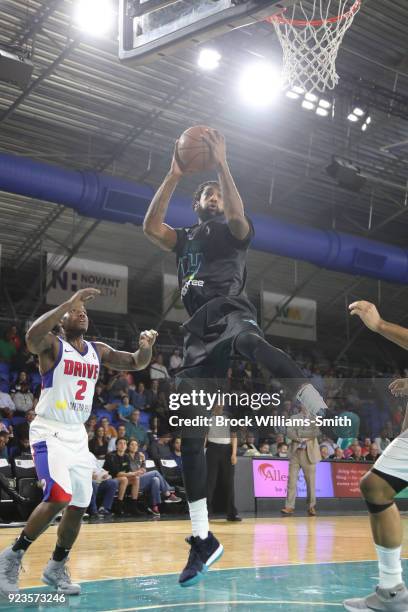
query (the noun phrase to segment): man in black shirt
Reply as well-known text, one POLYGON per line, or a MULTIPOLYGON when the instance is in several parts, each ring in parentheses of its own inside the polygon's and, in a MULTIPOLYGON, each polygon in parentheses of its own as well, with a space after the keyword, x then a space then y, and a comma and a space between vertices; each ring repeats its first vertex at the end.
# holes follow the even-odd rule
MULTIPOLYGON (((193 208, 198 216, 198 224, 176 230, 164 222, 170 198, 183 174, 175 150, 170 170, 155 195, 145 216, 143 228, 148 238, 164 250, 176 252, 179 284, 184 305, 190 317, 184 324, 185 335, 182 368, 177 375, 179 392, 208 388, 208 383, 225 379, 231 355, 236 353, 249 361, 257 361, 281 379, 292 379, 291 387, 310 414, 315 414, 326 408, 324 401, 312 385, 308 384, 300 368, 283 352, 267 343, 256 321, 256 310, 245 294, 246 268, 246 253, 254 233, 253 225, 245 214, 242 201, 230 172, 226 158, 225 139, 216 130, 208 129, 204 138, 211 150, 217 169, 218 181, 211 181, 200 185, 193 198, 193 208)), ((190 586, 200 580, 209 566, 221 556, 223 548, 209 530, 206 497, 206 465, 204 453, 204 430, 201 435, 183 431, 181 448, 184 478, 189 507, 193 535, 189 540, 191 550, 188 562, 179 579, 181 586, 190 586)), ((193 417, 194 406, 189 411, 193 417)))

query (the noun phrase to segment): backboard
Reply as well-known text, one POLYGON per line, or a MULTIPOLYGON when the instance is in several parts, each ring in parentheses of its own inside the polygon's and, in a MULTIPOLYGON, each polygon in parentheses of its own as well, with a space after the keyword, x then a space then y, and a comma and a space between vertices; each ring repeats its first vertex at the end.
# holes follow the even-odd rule
POLYGON ((197 44, 233 29, 238 26, 262 19, 284 9, 288 5, 293 4, 293 0, 120 0, 119 13, 119 57, 122 61, 140 64, 148 59, 154 59, 168 54, 179 45, 193 41, 197 44))

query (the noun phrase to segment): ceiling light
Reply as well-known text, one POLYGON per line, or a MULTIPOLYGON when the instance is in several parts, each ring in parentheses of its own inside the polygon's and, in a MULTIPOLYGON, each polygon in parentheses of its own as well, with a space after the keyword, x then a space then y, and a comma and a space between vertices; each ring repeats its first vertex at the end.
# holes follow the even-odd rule
POLYGON ((371 122, 372 121, 370 116, 367 116, 367 117, 365 122, 368 126, 371 122))
POLYGON ((298 94, 304 94, 304 89, 302 87, 298 86, 293 86, 292 89, 292 91, 298 94))
POLYGON ((317 115, 324 116, 328 116, 329 113, 327 109, 319 107, 317 107, 316 112, 317 115))
POLYGON ((368 126, 366 125, 368 124, 364 123, 361 128, 362 131, 366 131, 368 126))
POLYGON ((308 110, 314 110, 315 106, 315 104, 313 104, 313 102, 307 100, 303 100, 302 103, 302 107, 308 110))
POLYGON ((316 102, 318 100, 318 96, 312 93, 306 93, 304 97, 305 97, 305 100, 312 102, 316 102))
POLYGON ((319 106, 325 109, 329 109, 332 105, 333 104, 329 101, 324 99, 320 99, 319 102, 319 106))
POLYGON ((353 111, 354 115, 358 116, 356 117, 361 117, 363 116, 365 111, 361 108, 359 107, 355 107, 353 111))
POLYGON ((357 122, 359 120, 358 115, 357 117, 354 113, 350 113, 347 118, 349 121, 353 122, 357 122))
POLYGON ((239 87, 242 98, 249 104, 260 107, 270 105, 282 90, 282 78, 279 70, 274 65, 264 62, 258 62, 247 67, 243 73, 240 82, 239 87))
POLYGON ((205 70, 212 70, 216 69, 219 65, 221 58, 221 54, 215 49, 205 48, 200 51, 198 62, 199 67, 205 70))
POLYGON ((286 94, 287 97, 293 99, 297 99, 299 98, 299 94, 293 91, 287 91, 286 94))
POLYGON ((115 21, 113 8, 111 0, 77 0, 75 8, 74 18, 77 25, 83 31, 96 36, 101 36, 109 31, 112 27, 115 21))

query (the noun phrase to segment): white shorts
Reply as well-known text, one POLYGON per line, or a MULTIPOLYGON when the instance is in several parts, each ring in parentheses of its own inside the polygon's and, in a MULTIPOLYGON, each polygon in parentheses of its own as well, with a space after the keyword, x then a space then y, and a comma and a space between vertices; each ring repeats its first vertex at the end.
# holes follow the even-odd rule
POLYGON ((408 430, 406 430, 391 442, 386 448, 374 464, 374 468, 379 471, 398 478, 408 483, 408 430))
POLYGON ((43 501, 58 502, 67 502, 71 505, 87 509, 92 495, 92 478, 93 466, 92 457, 88 448, 88 436, 83 424, 69 425, 37 416, 30 425, 30 443, 37 474, 43 488, 44 494, 43 501))

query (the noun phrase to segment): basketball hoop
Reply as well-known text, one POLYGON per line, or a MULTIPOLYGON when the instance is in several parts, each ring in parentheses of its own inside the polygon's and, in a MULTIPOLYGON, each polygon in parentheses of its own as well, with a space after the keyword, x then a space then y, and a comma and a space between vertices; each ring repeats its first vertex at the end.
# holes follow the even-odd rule
POLYGON ((306 92, 310 93, 316 90, 323 93, 327 89, 333 89, 337 84, 339 80, 335 64, 339 48, 345 33, 351 25, 356 14, 360 10, 361 0, 313 0, 307 3, 298 0, 291 9, 286 9, 266 19, 273 25, 283 49, 283 72, 284 82, 291 87, 299 87, 306 92))

